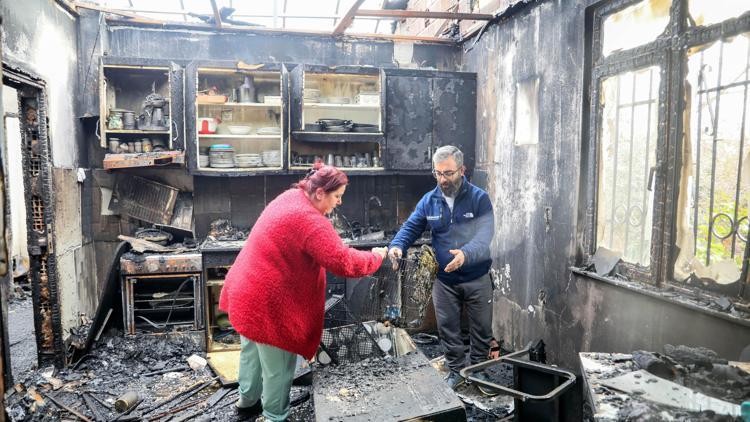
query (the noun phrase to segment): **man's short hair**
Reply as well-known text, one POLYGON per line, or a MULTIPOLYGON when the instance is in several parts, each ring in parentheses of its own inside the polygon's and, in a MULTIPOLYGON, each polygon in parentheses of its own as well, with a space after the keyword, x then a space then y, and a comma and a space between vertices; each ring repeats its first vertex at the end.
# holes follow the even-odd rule
POLYGON ((457 147, 448 145, 437 148, 434 153, 432 158, 433 162, 433 165, 444 161, 451 157, 453 157, 456 163, 459 168, 463 165, 463 154, 457 147))

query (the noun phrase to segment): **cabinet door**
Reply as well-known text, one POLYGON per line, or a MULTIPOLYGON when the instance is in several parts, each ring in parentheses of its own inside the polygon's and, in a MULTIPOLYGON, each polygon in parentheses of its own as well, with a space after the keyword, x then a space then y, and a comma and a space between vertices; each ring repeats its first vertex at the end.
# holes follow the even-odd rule
POLYGON ((386 81, 386 148, 388 159, 388 168, 396 170, 427 170, 431 169, 430 154, 433 141, 433 102, 431 90, 431 79, 423 77, 388 75, 386 81))
POLYGON ((475 158, 476 102, 476 79, 464 76, 438 77, 432 79, 433 122, 432 133, 432 151, 443 145, 453 145, 459 148, 464 154, 464 164, 469 172, 473 170, 475 158))
POLYGON ((186 67, 184 74, 184 105, 183 110, 185 126, 184 131, 186 158, 189 170, 196 170, 198 166, 199 149, 198 144, 196 121, 197 121, 197 113, 195 99, 197 95, 198 85, 198 74, 197 69, 199 65, 195 62, 191 62, 186 67))
POLYGON ((287 65, 290 91, 290 98, 287 102, 290 106, 289 117, 290 115, 290 130, 303 130, 302 113, 302 103, 304 92, 304 65, 297 65, 293 67, 291 65, 287 65))
POLYGON ((170 106, 171 134, 172 138, 171 143, 171 149, 176 150, 185 150, 185 117, 183 101, 184 97, 184 79, 185 75, 183 67, 171 61, 170 66, 170 106))

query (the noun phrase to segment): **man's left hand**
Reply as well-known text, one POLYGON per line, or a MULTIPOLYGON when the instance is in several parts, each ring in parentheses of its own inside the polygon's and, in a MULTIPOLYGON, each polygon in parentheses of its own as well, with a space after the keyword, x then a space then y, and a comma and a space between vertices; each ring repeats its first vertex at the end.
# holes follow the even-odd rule
POLYGON ((447 273, 454 271, 461 267, 464 263, 465 259, 465 256, 462 250, 458 249, 448 250, 454 257, 452 261, 446 266, 444 271, 447 273))

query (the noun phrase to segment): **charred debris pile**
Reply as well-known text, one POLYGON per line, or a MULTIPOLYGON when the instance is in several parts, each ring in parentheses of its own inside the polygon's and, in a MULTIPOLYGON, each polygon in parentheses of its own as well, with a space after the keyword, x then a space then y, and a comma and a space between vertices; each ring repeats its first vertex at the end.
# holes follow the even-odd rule
MULTIPOLYGON (((232 405, 237 398, 236 388, 223 388, 211 371, 200 358, 203 354, 200 345, 190 336, 148 335, 122 336, 121 332, 112 329, 90 352, 68 368, 57 370, 53 367, 27 373, 15 380, 15 385, 6 395, 6 409, 12 421, 40 421, 72 419, 90 421, 131 421, 242 420, 235 413, 232 405)), ((313 413, 308 387, 294 387, 291 394, 295 407, 290 418, 293 422, 311 420, 313 413)))

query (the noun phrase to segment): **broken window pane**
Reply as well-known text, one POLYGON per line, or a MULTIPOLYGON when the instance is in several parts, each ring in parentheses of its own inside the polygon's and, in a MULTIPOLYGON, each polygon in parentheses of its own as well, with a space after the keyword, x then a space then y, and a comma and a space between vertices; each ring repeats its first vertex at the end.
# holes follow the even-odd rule
POLYGON ((654 173, 656 158, 658 115, 658 98, 660 75, 658 66, 620 74, 603 80, 600 99, 602 108, 599 144, 599 179, 597 209, 597 246, 602 246, 621 253, 624 261, 645 266, 650 264, 653 195, 649 185, 654 173))
POLYGON ((748 65, 750 61, 750 32, 733 38, 692 49, 689 54, 687 87, 690 100, 690 121, 685 130, 684 152, 677 226, 677 244, 680 254, 675 265, 675 279, 683 280, 693 273, 702 278, 710 278, 724 285, 739 280, 749 227, 748 210, 750 203, 750 146, 746 140, 748 128, 748 65))
POLYGON ((604 20, 602 32, 602 55, 607 56, 613 52, 633 48, 655 40, 666 28, 670 18, 671 0, 645 0, 608 16, 604 20))
POLYGON ((718 23, 725 20, 736 17, 750 10, 750 2, 747 0, 722 0, 717 2, 716 0, 689 0, 689 13, 692 20, 699 26, 706 26, 718 23))

